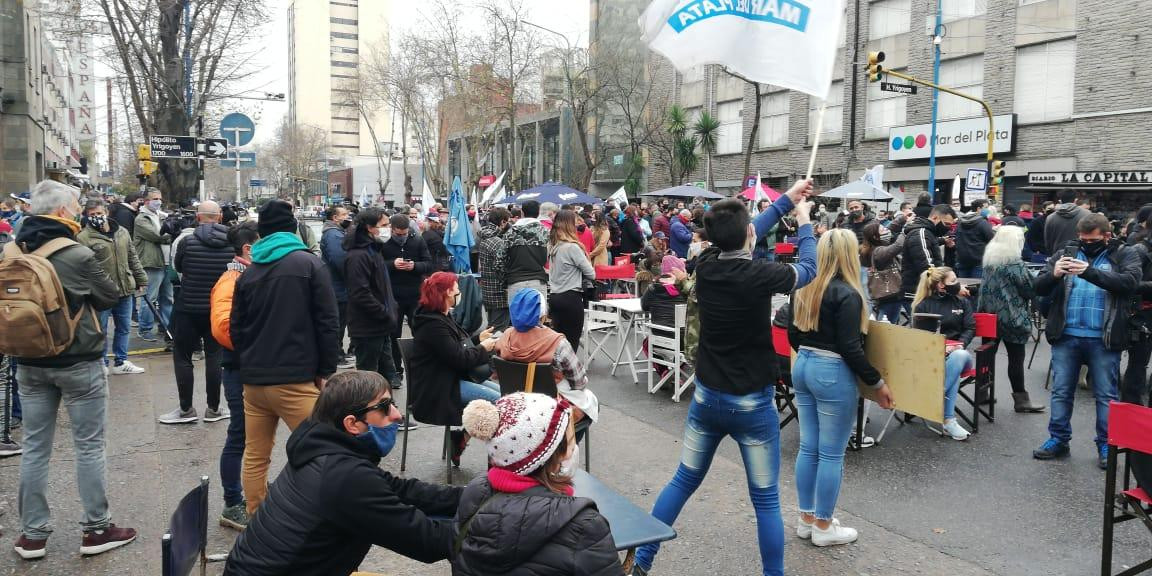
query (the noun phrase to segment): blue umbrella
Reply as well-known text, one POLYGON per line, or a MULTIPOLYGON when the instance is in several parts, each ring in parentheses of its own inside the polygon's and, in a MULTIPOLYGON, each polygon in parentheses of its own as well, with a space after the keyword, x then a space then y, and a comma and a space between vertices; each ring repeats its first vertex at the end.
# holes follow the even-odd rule
POLYGON ((494 204, 521 204, 532 199, 542 203, 549 202, 559 205, 572 204, 602 204, 603 200, 558 183, 550 182, 520 192, 514 196, 504 198, 494 204))
POLYGON ((454 257, 454 269, 457 274, 471 273, 470 264, 470 251, 475 242, 473 231, 468 218, 465 200, 460 177, 456 176, 453 181, 451 194, 449 198, 449 216, 445 241, 446 246, 454 257))

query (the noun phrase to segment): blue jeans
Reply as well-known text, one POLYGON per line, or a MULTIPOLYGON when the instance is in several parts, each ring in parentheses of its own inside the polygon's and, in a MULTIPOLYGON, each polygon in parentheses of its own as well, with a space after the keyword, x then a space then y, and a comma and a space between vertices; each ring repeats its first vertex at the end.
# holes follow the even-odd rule
MULTIPOLYGON (((173 287, 165 268, 146 268, 145 271, 148 278, 147 299, 157 306, 162 322, 171 330, 170 322, 173 303, 173 287)), ((156 321, 150 307, 145 303, 140 309, 138 325, 139 333, 144 334, 152 332, 156 321)))
POLYGON ((222 379, 225 399, 231 414, 220 459, 220 475, 226 507, 234 506, 244 501, 241 477, 242 462, 245 445, 245 427, 243 386, 239 371, 224 367, 222 379))
POLYGON ((902 300, 898 299, 894 299, 886 302, 875 302, 874 304, 877 321, 882 317, 886 317, 891 324, 900 324, 900 313, 902 304, 902 300))
MULTIPOLYGON (((673 525, 682 508, 704 479, 720 442, 726 436, 731 436, 739 445, 745 468, 751 502, 755 510, 760 553, 764 575, 783 576, 784 534, 779 502, 778 483, 780 458, 778 414, 774 402, 774 390, 770 387, 748 395, 732 395, 708 389, 697 380, 684 431, 681 460, 673 478, 660 494, 653 508, 652 516, 669 525, 673 525)), ((636 564, 648 570, 659 548, 659 544, 647 544, 637 551, 636 564)))
POLYGON ((1080 366, 1086 364, 1095 399, 1096 415, 1096 445, 1101 446, 1107 444, 1108 414, 1109 402, 1118 398, 1119 371, 1121 352, 1106 350, 1102 338, 1088 338, 1065 335, 1052 346, 1052 361, 1053 379, 1051 389, 1051 400, 1050 419, 1048 428, 1051 437, 1066 444, 1071 440, 1072 432, 1070 421, 1073 409, 1080 366))
POLYGON ((955 408, 959 387, 960 377, 964 371, 974 367, 974 359, 971 353, 966 350, 961 349, 948 354, 945 364, 944 419, 946 420, 955 418, 955 408))
POLYGON ((8 377, 11 383, 11 411, 10 416, 14 419, 22 419, 22 408, 19 393, 19 386, 17 376, 17 365, 15 357, 9 357, 9 372, 8 377))
POLYGON ((486 400, 494 404, 501 396, 500 386, 496 383, 491 381, 486 381, 482 383, 477 383, 461 379, 460 384, 460 390, 462 402, 466 405, 473 400, 486 400))
POLYGON ((841 485, 845 450, 855 422, 858 395, 855 376, 841 358, 828 356, 805 349, 800 349, 793 371, 793 380, 800 433, 799 453, 796 460, 795 477, 799 510, 822 520, 832 520, 841 485))
POLYGON ((963 266, 957 265, 955 272, 958 278, 973 278, 982 279, 983 273, 983 269, 981 265, 971 266, 963 266))
POLYGON ((63 403, 68 413, 75 452, 76 481, 83 511, 81 526, 84 531, 102 530, 110 523, 106 493, 106 476, 105 435, 108 385, 100 359, 82 362, 63 368, 41 368, 22 365, 17 369, 21 384, 20 395, 25 413, 23 447, 20 472, 19 505, 23 533, 31 539, 45 539, 52 533, 51 516, 47 498, 48 476, 59 407, 63 403))
POLYGON ((133 301, 133 296, 121 297, 111 309, 100 312, 100 319, 102 330, 106 336, 104 350, 104 364, 108 365, 107 353, 108 349, 108 321, 110 317, 114 320, 115 331, 112 341, 113 352, 116 366, 121 366, 128 358, 128 344, 131 325, 130 324, 131 308, 133 301))

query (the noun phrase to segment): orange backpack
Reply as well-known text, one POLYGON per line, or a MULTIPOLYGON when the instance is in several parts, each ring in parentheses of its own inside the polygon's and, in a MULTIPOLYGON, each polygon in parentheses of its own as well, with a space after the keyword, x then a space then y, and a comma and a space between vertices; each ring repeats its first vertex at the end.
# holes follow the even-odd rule
POLYGON ((5 327, 0 332, 0 353, 21 358, 43 358, 57 356, 64 352, 72 342, 84 310, 71 317, 64 291, 54 267, 48 259, 52 254, 79 243, 67 238, 58 238, 50 241, 31 253, 25 253, 13 242, 5 243, 0 261, 0 324, 5 327))

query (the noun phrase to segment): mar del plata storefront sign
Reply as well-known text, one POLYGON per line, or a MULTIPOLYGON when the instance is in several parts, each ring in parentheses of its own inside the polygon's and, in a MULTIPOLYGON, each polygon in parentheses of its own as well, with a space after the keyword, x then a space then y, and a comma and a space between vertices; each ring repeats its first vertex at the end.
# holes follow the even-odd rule
POLYGON ((1033 172, 1028 174, 1029 184, 1070 185, 1109 185, 1113 186, 1134 185, 1147 185, 1152 184, 1152 171, 1144 170, 1127 170, 1123 171, 1095 171, 1073 172, 1033 172))

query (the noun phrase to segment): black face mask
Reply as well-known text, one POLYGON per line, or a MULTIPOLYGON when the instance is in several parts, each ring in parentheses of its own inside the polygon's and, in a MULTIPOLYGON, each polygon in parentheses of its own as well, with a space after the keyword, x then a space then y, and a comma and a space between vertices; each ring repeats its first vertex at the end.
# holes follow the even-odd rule
POLYGON ((947 235, 950 231, 950 227, 947 223, 940 222, 935 225, 935 235, 939 237, 947 235))
POLYGON ((954 284, 945 284, 944 289, 947 294, 954 296, 959 294, 961 286, 958 282, 954 284))
POLYGON ((1102 240, 1096 241, 1081 241, 1081 249, 1088 258, 1094 259, 1100 255, 1107 247, 1107 243, 1102 240))
POLYGON ((341 228, 345 229, 349 228, 353 221, 349 220, 344 220, 339 223, 341 228))

